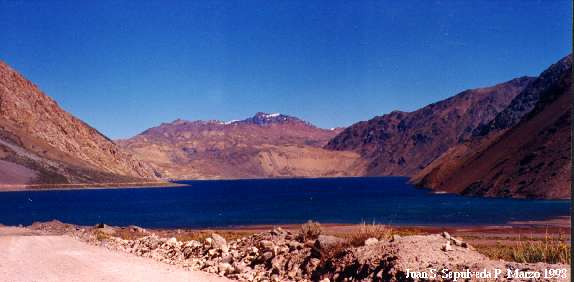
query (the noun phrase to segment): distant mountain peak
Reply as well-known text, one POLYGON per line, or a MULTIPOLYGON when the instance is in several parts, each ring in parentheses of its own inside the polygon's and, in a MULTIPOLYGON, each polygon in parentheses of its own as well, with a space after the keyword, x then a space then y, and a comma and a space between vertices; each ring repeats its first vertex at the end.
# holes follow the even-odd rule
POLYGON ((335 152, 322 149, 324 145, 343 129, 337 128, 331 130, 321 129, 297 118, 279 113, 269 113, 259 112, 247 118, 239 120, 221 121, 188 121, 178 120, 149 129, 135 137, 117 142, 126 149, 155 165, 162 174, 170 178, 188 179, 193 178, 251 178, 285 176, 328 176, 351 175, 352 171, 361 169, 351 167, 360 156, 355 152, 335 152))
POLYGON ((281 116, 281 113, 275 113, 267 114, 269 113, 258 112, 256 115, 266 118, 272 118, 281 116))
POLYGON ((334 128, 330 130, 319 128, 308 122, 295 117, 279 113, 275 113, 257 112, 252 116, 241 120, 235 119, 227 121, 217 120, 187 120, 179 118, 172 121, 162 123, 158 126, 147 129, 138 135, 150 136, 154 135, 167 137, 176 134, 178 132, 209 130, 223 131, 230 130, 250 130, 249 128, 265 128, 278 126, 285 129, 306 130, 317 130, 327 132, 340 132, 343 128, 334 128))
POLYGON ((283 124, 294 123, 307 125, 312 126, 311 124, 296 117, 286 115, 279 113, 274 113, 258 112, 253 116, 243 120, 233 122, 233 124, 252 124, 262 126, 277 124, 283 124))
POLYGON ((188 123, 189 121, 182 119, 179 118, 170 123, 168 124, 176 125, 188 123))

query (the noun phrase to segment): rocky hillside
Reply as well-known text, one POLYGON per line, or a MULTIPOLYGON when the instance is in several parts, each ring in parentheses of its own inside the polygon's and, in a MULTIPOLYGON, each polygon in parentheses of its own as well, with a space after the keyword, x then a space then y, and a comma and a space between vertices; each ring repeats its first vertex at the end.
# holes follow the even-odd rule
MULTIPOLYGON (((402 236, 394 235, 390 238, 369 238, 354 245, 346 239, 329 235, 305 236, 278 227, 272 230, 232 240, 227 240, 214 232, 201 242, 196 240, 180 241, 174 237, 166 238, 139 227, 132 227, 127 230, 102 225, 95 228, 80 228, 59 223, 69 230, 65 233, 88 243, 170 264, 217 274, 237 281, 429 281, 455 281, 485 281, 478 272, 489 272, 493 281, 495 269, 503 270, 496 280, 533 281, 529 278, 521 276, 527 271, 537 271, 543 273, 545 269, 564 269, 565 271, 553 279, 542 279, 546 281, 569 281, 570 269, 567 264, 529 263, 521 263, 490 259, 477 251, 469 243, 446 232, 441 234, 402 236), (431 269, 436 271, 436 277, 432 277, 431 269), (509 276, 507 269, 513 270, 509 276)), ((44 229, 43 225, 54 225, 54 223, 32 225, 32 229, 44 229)))
POLYGON ((570 198, 571 134, 571 93, 572 57, 568 56, 558 62, 545 71, 515 98, 508 107, 494 118, 492 122, 478 128, 471 140, 453 148, 432 163, 412 179, 416 184, 437 190, 460 193, 468 195, 540 198, 570 198))
POLYGON ((248 119, 225 122, 221 121, 192 121, 178 120, 149 129, 134 137, 126 140, 119 140, 118 143, 152 165, 166 177, 181 179, 214 178, 248 178, 271 177, 291 177, 295 176, 310 177, 350 175, 361 168, 359 156, 352 152, 332 152, 321 148, 341 130, 320 129, 295 117, 279 114, 258 113, 248 119))
POLYGON ((513 100, 533 79, 528 77, 521 77, 495 86, 464 91, 448 99, 432 104, 413 112, 403 112, 397 111, 352 125, 333 139, 324 147, 329 150, 338 151, 352 150, 359 153, 367 163, 366 175, 413 175, 451 147, 462 142, 471 136, 474 129, 489 122, 513 100))
POLYGON ((50 184, 139 181, 156 177, 154 170, 122 150, 113 142, 93 128, 61 109, 56 102, 44 94, 31 82, 0 60, 0 184, 50 184))

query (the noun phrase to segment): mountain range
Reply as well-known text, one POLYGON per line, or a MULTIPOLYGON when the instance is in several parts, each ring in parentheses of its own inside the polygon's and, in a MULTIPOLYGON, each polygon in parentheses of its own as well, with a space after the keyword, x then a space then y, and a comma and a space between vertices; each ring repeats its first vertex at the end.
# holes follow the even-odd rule
POLYGON ((152 181, 156 179, 211 179, 289 177, 383 176, 390 175, 409 176, 414 184, 434 190, 481 196, 544 198, 570 198, 571 133, 570 100, 572 64, 571 56, 567 56, 536 77, 521 77, 492 86, 467 90, 412 112, 396 111, 354 124, 346 128, 323 129, 296 117, 278 113, 257 113, 250 117, 231 121, 188 121, 180 119, 154 127, 128 139, 112 141, 93 128, 66 112, 34 85, 4 63, 0 64, 0 184, 7 185, 152 181))
POLYGON ((298 118, 277 113, 273 114, 259 112, 253 116, 245 119, 227 122, 217 121, 192 121, 178 120, 149 129, 130 139, 117 141, 121 146, 151 164, 165 177, 181 179, 288 177, 350 176, 359 165, 360 159, 359 155, 353 152, 342 152, 330 151, 322 148, 328 141, 339 133, 340 129, 327 130, 319 128, 298 118))

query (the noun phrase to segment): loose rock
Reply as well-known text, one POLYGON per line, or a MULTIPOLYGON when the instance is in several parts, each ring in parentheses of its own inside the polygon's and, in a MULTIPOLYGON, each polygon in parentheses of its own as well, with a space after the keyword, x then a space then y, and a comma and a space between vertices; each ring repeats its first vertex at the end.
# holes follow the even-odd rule
POLYGON ((376 238, 370 238, 366 240, 365 239, 364 245, 367 246, 373 245, 378 243, 380 241, 376 238))
MULTIPOLYGON (((233 279, 244 281, 403 281, 406 269, 413 271, 424 271, 430 268, 442 269, 447 268, 455 271, 493 269, 524 269, 542 271, 547 268, 560 269, 569 269, 567 265, 525 264, 492 260, 473 250, 466 242, 452 237, 447 233, 431 235, 394 236, 392 241, 380 241, 374 238, 367 239, 363 247, 354 247, 345 244, 345 240, 337 237, 322 235, 310 244, 300 241, 285 230, 276 229, 235 240, 227 241, 216 233, 202 242, 194 241, 181 242, 173 238, 160 238, 154 234, 132 240, 111 237, 104 241, 106 247, 119 250, 170 264, 180 265, 186 268, 214 273, 233 279), (321 252, 337 246, 337 255, 321 257, 321 252)), ((93 233, 76 231, 85 240, 102 245, 102 241, 95 241, 94 236, 99 228, 95 228, 93 233)))

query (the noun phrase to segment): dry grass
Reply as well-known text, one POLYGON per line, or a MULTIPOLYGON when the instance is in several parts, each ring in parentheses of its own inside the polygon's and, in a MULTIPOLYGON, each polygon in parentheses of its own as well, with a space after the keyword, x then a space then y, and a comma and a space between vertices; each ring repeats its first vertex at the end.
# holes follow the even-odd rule
POLYGON ((390 239, 393 233, 392 229, 384 225, 376 224, 375 223, 369 224, 363 222, 353 231, 343 236, 349 241, 350 245, 355 246, 360 246, 364 245, 365 240, 371 238, 375 238, 381 240, 386 240, 390 239))
POLYGON ((320 250, 320 258, 322 262, 326 262, 334 260, 343 257, 352 246, 348 240, 346 240, 342 242, 335 245, 332 245, 327 248, 324 248, 320 250))
POLYGON ((518 242, 512 251, 512 257, 514 261, 534 263, 538 262, 571 264, 571 246, 560 239, 547 238, 542 241, 528 241, 518 242))
POLYGON ((396 229, 392 229, 392 235, 408 236, 417 235, 427 235, 431 233, 424 231, 420 229, 414 228, 398 228, 396 229))
POLYGON ((561 235, 557 236, 550 236, 546 235, 544 239, 535 239, 519 240, 516 242, 506 245, 500 244, 498 241, 496 245, 479 245, 475 246, 479 252, 493 259, 500 259, 524 263, 532 263, 543 262, 552 264, 556 263, 571 264, 571 247, 569 243, 564 240, 561 235))
POLYGON ((321 249, 321 261, 326 262, 344 256, 349 248, 363 246, 366 240, 370 238, 375 238, 379 240, 387 240, 391 238, 392 234, 392 229, 384 225, 376 224, 375 223, 369 224, 363 222, 350 232, 340 234, 340 237, 344 238, 345 240, 339 244, 333 245, 326 249, 321 249))
POLYGON ((95 233, 96 239, 99 241, 104 241, 110 239, 110 235, 105 233, 98 230, 95 233))
POLYGON ((142 232, 139 232, 131 230, 128 228, 119 228, 121 229, 116 229, 116 231, 114 235, 115 236, 125 240, 134 240, 147 236, 147 234, 142 232))
POLYGON ((309 221, 302 225, 301 226, 299 232, 299 238, 303 241, 317 239, 322 232, 322 228, 320 224, 320 223, 310 220, 309 221))

